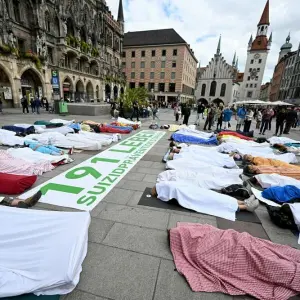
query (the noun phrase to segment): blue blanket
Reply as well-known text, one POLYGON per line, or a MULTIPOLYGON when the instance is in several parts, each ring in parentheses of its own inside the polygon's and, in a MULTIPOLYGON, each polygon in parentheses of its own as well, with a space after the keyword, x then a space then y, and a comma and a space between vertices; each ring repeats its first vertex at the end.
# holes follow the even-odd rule
POLYGON ((277 186, 275 187, 271 187, 267 189, 262 192, 262 196, 267 199, 275 201, 280 203, 284 203, 296 200, 296 199, 300 199, 300 189, 296 187, 291 185, 286 185, 288 186, 281 187, 277 186))
POLYGON ((208 139, 204 139, 199 137, 183 135, 175 132, 172 136, 173 140, 177 142, 183 143, 200 144, 212 145, 216 145, 218 144, 216 136, 214 136, 208 139))
POLYGON ((19 127, 15 126, 11 126, 7 125, 9 126, 2 126, 2 130, 3 129, 15 132, 15 133, 20 134, 26 135, 35 133, 35 130, 34 126, 31 126, 27 128, 19 127))

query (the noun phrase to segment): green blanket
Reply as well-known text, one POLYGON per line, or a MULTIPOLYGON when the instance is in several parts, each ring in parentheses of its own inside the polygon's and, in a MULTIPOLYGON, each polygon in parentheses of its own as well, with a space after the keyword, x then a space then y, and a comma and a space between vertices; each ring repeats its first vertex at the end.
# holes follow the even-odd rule
POLYGON ((43 125, 50 128, 50 127, 54 128, 52 127, 61 127, 64 125, 61 123, 53 123, 46 121, 41 120, 37 121, 33 124, 36 125, 43 125))

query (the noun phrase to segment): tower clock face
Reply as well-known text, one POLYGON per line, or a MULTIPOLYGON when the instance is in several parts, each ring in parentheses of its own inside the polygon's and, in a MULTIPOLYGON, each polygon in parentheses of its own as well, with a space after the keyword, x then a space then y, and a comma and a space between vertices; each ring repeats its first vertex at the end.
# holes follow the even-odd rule
POLYGON ((255 60, 256 59, 259 59, 260 57, 260 53, 259 55, 258 53, 254 55, 255 60))

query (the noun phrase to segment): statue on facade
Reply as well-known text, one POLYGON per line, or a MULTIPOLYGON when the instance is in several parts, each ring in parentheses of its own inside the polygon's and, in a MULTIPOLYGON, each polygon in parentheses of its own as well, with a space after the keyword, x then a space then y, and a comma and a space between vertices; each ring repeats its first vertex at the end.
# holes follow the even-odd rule
POLYGON ((42 32, 37 34, 36 42, 37 54, 40 56, 46 57, 47 55, 46 37, 46 36, 45 32, 42 32))
POLYGON ((17 41, 15 36, 13 32, 11 31, 8 36, 8 39, 7 44, 12 48, 16 48, 16 43, 17 41))
POLYGON ((62 18, 62 27, 64 35, 65 36, 67 36, 67 30, 68 32, 67 25, 67 19, 66 18, 62 18))

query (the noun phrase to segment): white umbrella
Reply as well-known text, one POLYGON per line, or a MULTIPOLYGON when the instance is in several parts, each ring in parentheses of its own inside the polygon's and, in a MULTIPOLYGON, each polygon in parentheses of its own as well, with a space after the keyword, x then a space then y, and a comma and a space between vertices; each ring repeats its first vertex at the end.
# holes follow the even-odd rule
POLYGON ((267 106, 268 105, 277 106, 292 106, 292 104, 286 102, 280 101, 276 101, 274 102, 268 102, 267 106))

